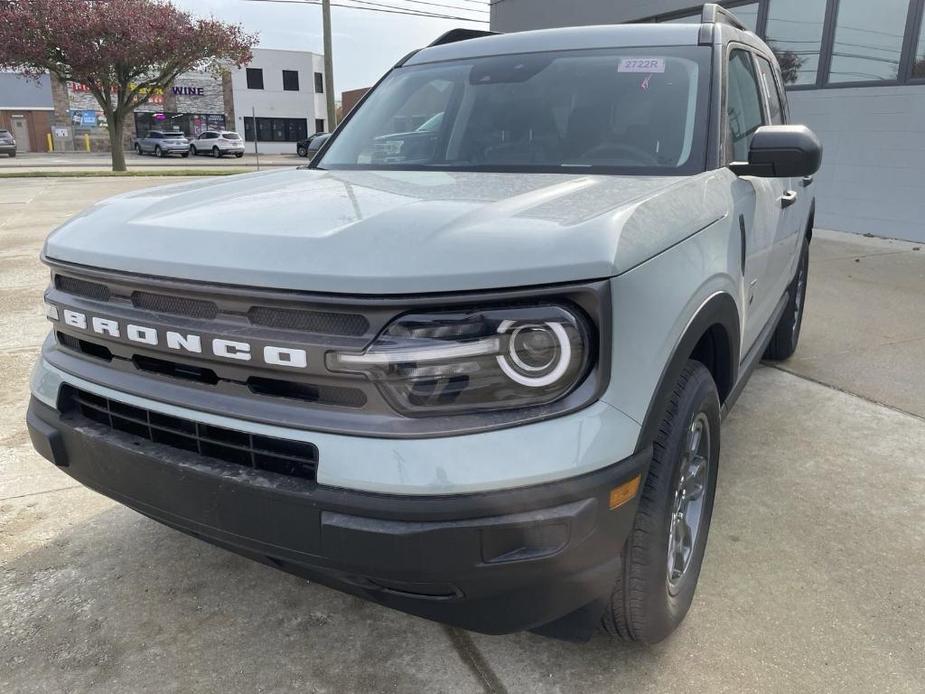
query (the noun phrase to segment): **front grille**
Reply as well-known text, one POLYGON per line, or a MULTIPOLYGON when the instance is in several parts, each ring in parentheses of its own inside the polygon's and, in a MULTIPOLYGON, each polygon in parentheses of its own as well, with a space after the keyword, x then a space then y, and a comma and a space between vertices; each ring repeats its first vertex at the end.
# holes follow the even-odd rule
POLYGON ((251 323, 257 325, 287 330, 296 330, 329 335, 358 336, 365 334, 369 329, 369 322, 363 315, 334 313, 316 311, 273 308, 258 306, 254 306, 248 312, 247 316, 251 323))
POLYGON ((134 291, 131 296, 131 300, 134 307, 159 313, 164 313, 211 320, 216 318, 219 312, 218 307, 214 302, 139 291, 134 291))
POLYGON ((314 444, 259 435, 201 423, 136 407, 71 387, 66 387, 62 392, 60 409, 64 412, 78 412, 85 417, 106 427, 162 445, 231 464, 311 481, 315 480, 318 461, 318 450, 314 444))
POLYGON ((111 361, 113 357, 112 352, 105 346, 79 339, 75 337, 57 330, 56 334, 58 342, 69 349, 93 357, 107 361, 111 361))
POLYGON ((104 302, 108 302, 112 296, 109 287, 104 284, 97 283, 62 275, 55 275, 55 285, 57 289, 71 294, 104 302))

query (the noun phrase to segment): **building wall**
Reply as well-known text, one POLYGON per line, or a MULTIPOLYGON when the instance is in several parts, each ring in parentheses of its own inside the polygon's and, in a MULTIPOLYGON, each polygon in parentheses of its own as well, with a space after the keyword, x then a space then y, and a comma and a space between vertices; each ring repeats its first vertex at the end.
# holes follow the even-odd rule
MULTIPOLYGON (((314 72, 323 72, 322 56, 308 52, 255 49, 253 61, 246 67, 262 69, 264 89, 247 89, 246 68, 232 72, 231 82, 235 120, 234 127, 240 134, 245 135, 245 117, 250 118, 253 112, 259 118, 289 118, 305 119, 307 135, 315 132, 315 118, 325 118, 324 94, 316 94, 314 72), (287 91, 283 89, 282 70, 296 70, 299 74, 299 91, 287 91)), ((294 142, 274 142, 258 141, 260 152, 275 153, 295 153, 296 146, 294 142)), ((248 152, 253 151, 253 141, 248 141, 248 152)))
POLYGON ((923 197, 925 174, 925 85, 910 86, 792 91, 789 95, 793 120, 808 125, 818 134, 825 147, 823 168, 817 176, 817 227, 921 241, 925 241, 925 203, 923 197))
MULTIPOLYGON (((922 202, 922 183, 925 174, 925 84, 911 82, 894 86, 869 85, 847 88, 805 88, 788 90, 793 121, 804 123, 816 131, 825 148, 823 168, 817 176, 817 227, 925 241, 925 206, 922 202)), ((646 20, 661 15, 694 10, 697 3, 690 0, 583 0, 569 4, 556 0, 500 0, 491 6, 491 29, 498 31, 517 31, 544 28, 646 20)), ((878 27, 871 27, 872 33, 862 44, 876 44, 875 37, 885 35, 878 27)), ((891 4, 900 3, 903 12, 907 0, 877 0, 891 4)), ((890 54, 876 48, 878 57, 890 54)))

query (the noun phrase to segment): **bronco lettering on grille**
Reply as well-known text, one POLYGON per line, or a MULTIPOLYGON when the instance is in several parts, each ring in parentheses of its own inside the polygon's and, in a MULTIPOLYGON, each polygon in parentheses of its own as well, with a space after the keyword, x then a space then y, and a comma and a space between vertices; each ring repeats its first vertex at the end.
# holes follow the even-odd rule
POLYGON ((162 327, 148 326, 107 317, 91 315, 71 309, 48 304, 46 308, 46 316, 53 321, 60 321, 70 328, 108 338, 176 352, 200 355, 209 355, 222 359, 242 361, 261 360, 268 365, 295 368, 307 368, 308 362, 306 350, 297 347, 266 344, 256 347, 251 342, 217 336, 210 336, 167 329, 162 327))

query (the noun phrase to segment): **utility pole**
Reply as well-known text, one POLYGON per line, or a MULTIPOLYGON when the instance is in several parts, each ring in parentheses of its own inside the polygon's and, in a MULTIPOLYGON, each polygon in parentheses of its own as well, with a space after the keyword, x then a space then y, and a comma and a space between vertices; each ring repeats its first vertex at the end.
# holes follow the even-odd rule
POLYGON ((334 91, 331 16, 330 0, 322 0, 323 28, 324 72, 324 91, 326 96, 327 126, 327 131, 331 132, 336 126, 336 121, 334 91))

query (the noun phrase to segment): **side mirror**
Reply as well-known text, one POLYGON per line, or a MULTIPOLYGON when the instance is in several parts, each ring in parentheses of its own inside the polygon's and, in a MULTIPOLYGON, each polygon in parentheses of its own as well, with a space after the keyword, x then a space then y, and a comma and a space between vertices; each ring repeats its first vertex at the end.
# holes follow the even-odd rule
POLYGON ((762 126, 756 130, 751 141, 748 162, 731 162, 728 167, 738 176, 753 176, 769 178, 800 177, 813 175, 820 168, 822 157, 822 145, 811 129, 801 125, 762 126))

